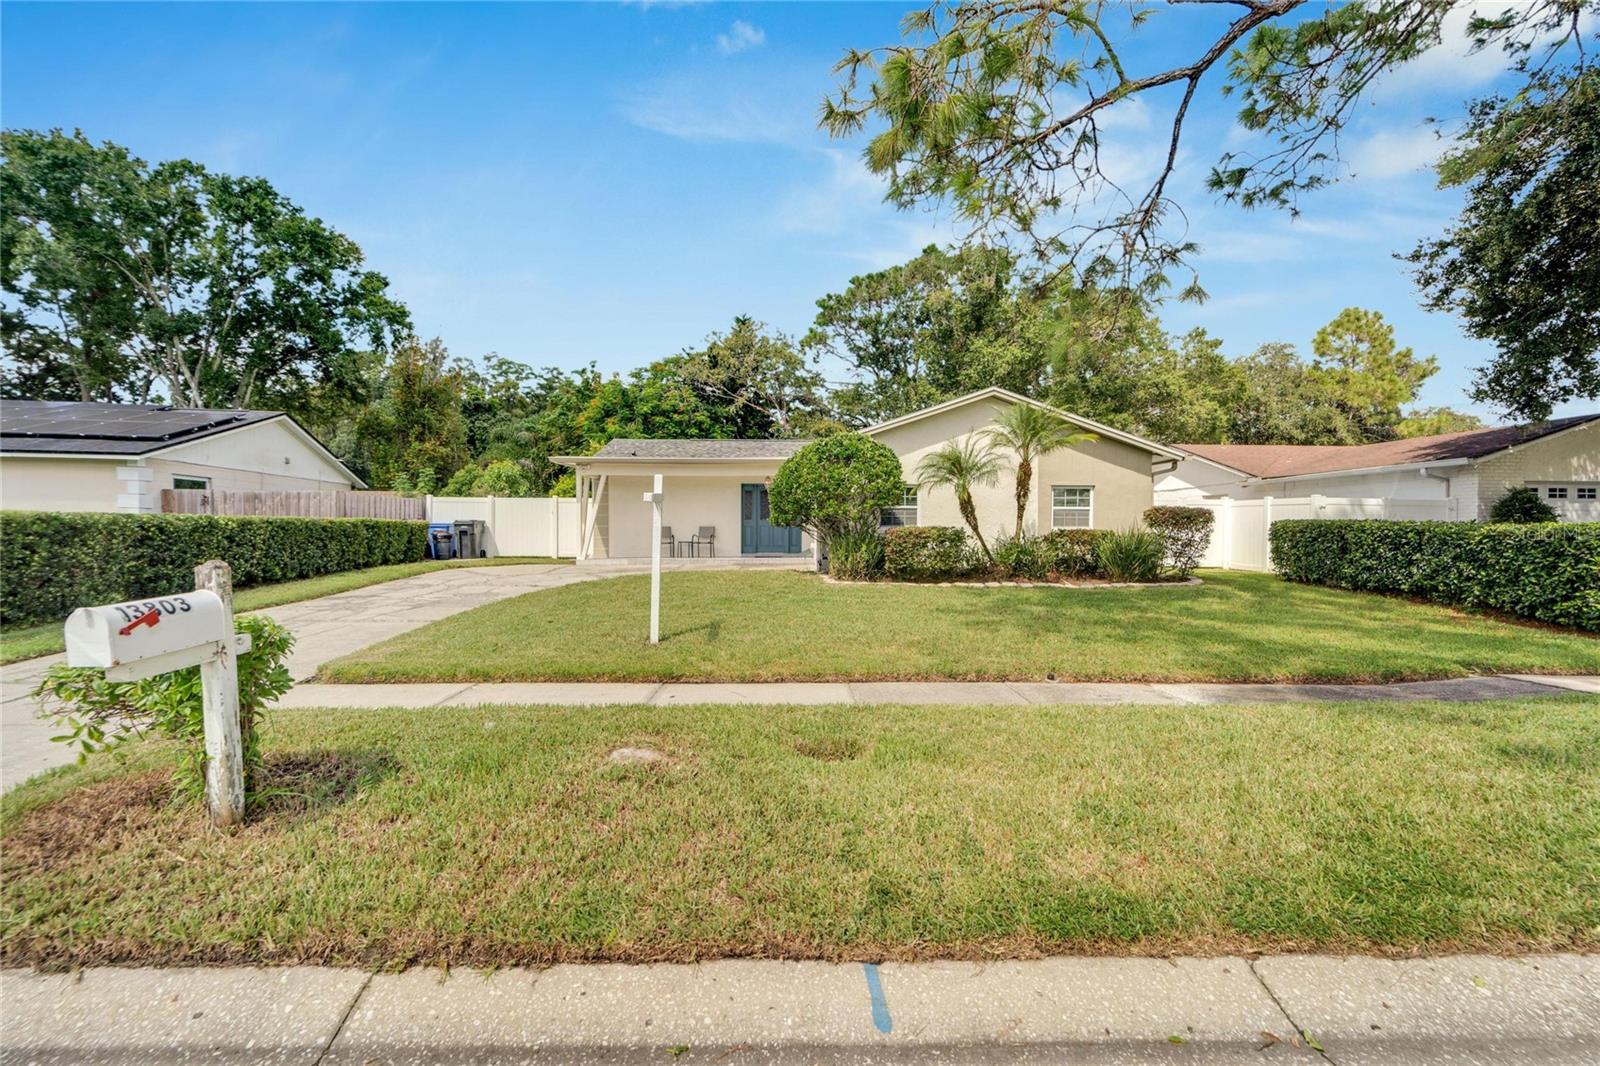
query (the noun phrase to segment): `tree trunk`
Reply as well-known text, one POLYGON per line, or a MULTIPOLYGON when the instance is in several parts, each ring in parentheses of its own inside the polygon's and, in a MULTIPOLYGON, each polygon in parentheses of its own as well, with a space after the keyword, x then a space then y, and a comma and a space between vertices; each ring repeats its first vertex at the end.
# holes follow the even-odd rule
POLYGON ((1016 512, 1016 525, 1013 534, 1018 538, 1022 538, 1024 530, 1024 521, 1031 490, 1032 468, 1031 459, 1024 457, 1019 460, 1016 476, 1015 490, 1016 512))
POLYGON ((981 532, 977 519, 975 507, 970 492, 963 492, 958 495, 958 504, 961 515, 975 536, 986 558, 992 566, 995 562, 994 557, 981 532))

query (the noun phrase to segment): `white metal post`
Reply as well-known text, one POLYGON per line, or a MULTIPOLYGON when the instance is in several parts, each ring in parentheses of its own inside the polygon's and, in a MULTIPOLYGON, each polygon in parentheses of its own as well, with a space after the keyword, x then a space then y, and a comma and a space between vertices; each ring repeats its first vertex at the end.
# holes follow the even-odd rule
POLYGON ((652 492, 646 495, 652 501, 652 552, 650 620, 650 644, 659 644, 662 509, 663 493, 663 475, 657 473, 653 478, 652 492))
POLYGON ((1222 500, 1222 531, 1221 568, 1231 570, 1233 557, 1234 526, 1233 499, 1230 495, 1223 495, 1222 500))
POLYGON ((231 569, 225 561, 212 560, 195 567, 196 588, 216 593, 223 605, 223 628, 226 635, 220 643, 218 654, 200 665, 203 694, 203 721, 206 758, 206 798, 212 824, 220 828, 230 829, 243 823, 245 803, 237 665, 233 635, 231 569))

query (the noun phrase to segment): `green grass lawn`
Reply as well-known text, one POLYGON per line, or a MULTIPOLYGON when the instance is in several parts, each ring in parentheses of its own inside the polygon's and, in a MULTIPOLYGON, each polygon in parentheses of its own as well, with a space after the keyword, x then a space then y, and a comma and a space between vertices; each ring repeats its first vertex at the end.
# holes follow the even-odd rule
POLYGON ((121 766, 103 757, 23 784, 0 802, 0 964, 13 965, 227 962, 504 965, 561 960, 683 960, 736 955, 834 958, 1001 957, 1041 952, 1412 951, 1600 949, 1600 704, 1559 698, 1466 705, 1378 703, 1133 708, 961 707, 623 707, 298 711, 278 713, 265 733, 275 796, 235 838, 207 831, 199 808, 172 799, 170 747, 146 744, 121 766), (606 758, 618 746, 652 746, 671 757, 666 765, 617 766, 606 758))
POLYGON ((804 572, 700 572, 663 574, 662 644, 647 644, 648 578, 627 577, 543 590, 474 609, 331 662, 321 674, 334 681, 687 680, 751 681, 908 679, 1219 680, 1380 680, 1434 678, 1491 672, 1600 673, 1600 637, 1529 626, 1400 599, 1289 583, 1268 574, 1207 571, 1200 586, 1131 589, 951 588, 923 585, 836 585, 804 572))
MULTIPOLYGON (((341 572, 305 579, 243 589, 235 593, 235 610, 239 612, 261 609, 337 593, 453 567, 568 563, 573 560, 533 557, 500 557, 484 559, 415 562, 341 572)), ((60 621, 0 631, 0 665, 64 651, 63 626, 60 621)))

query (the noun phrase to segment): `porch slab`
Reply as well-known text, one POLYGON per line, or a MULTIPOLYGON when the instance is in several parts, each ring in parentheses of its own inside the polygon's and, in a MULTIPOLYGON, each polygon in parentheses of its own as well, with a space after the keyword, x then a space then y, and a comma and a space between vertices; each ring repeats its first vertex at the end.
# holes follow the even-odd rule
POLYGON ((725 683, 670 683, 662 685, 652 701, 657 705, 711 703, 762 704, 770 705, 791 704, 846 704, 852 702, 850 686, 843 683, 763 683, 747 684, 725 683))

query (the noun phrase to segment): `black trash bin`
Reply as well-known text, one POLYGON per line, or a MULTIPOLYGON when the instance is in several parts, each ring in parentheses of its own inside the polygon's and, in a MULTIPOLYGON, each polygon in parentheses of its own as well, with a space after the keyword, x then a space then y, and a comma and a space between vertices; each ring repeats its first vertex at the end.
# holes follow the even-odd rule
POLYGON ((484 542, 484 530, 486 523, 481 520, 455 520, 454 525, 455 547, 459 558, 483 558, 488 556, 484 542))

